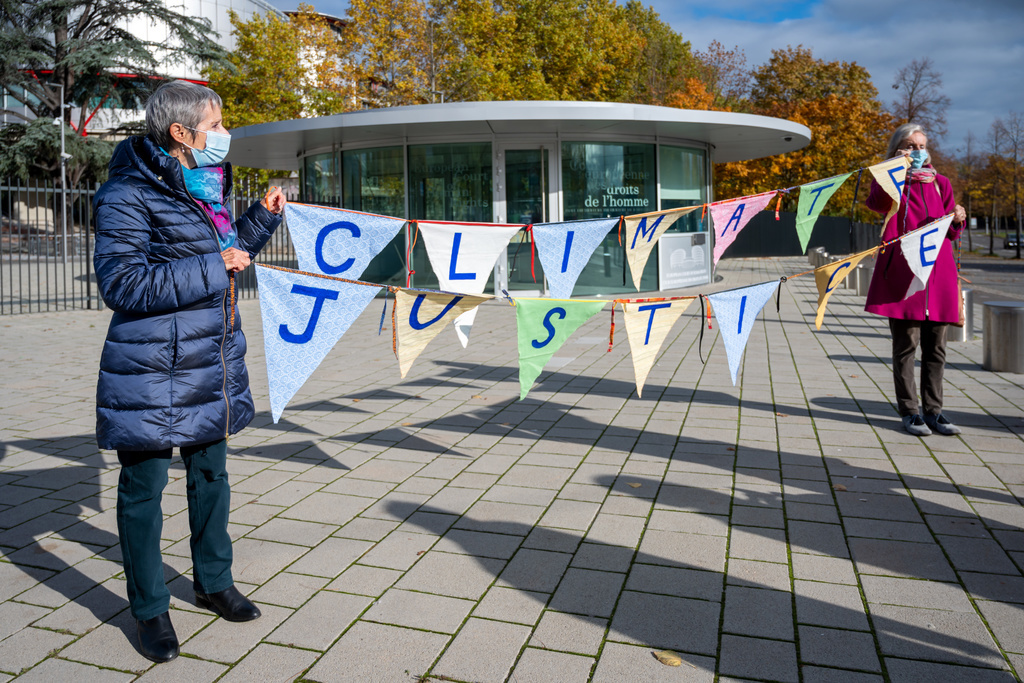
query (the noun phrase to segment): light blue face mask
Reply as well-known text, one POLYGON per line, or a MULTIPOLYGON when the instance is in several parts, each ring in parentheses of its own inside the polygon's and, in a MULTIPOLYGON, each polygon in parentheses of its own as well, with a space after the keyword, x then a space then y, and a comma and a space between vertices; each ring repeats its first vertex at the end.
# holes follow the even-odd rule
POLYGON ((909 155, 911 160, 911 168, 916 169, 920 169, 929 160, 930 156, 926 150, 912 150, 909 155))
POLYGON ((206 132, 206 147, 200 150, 186 145, 192 151, 192 155, 198 167, 212 166, 216 165, 224 161, 229 150, 231 137, 230 134, 207 131, 201 131, 197 129, 185 127, 196 132, 206 132))

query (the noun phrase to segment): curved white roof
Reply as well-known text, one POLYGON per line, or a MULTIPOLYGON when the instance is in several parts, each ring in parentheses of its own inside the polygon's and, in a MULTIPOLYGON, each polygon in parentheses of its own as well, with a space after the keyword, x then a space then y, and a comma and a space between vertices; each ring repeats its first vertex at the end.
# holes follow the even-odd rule
POLYGON ((691 141, 710 144, 713 162, 739 161, 786 153, 808 145, 812 132, 801 124, 777 118, 727 112, 688 110, 658 106, 602 102, 498 101, 434 104, 365 110, 315 118, 290 120, 235 129, 228 159, 235 164, 259 168, 296 170, 303 155, 331 149, 419 143, 443 139, 447 141, 503 140, 559 135, 562 140, 616 140, 625 137, 668 138, 664 141, 691 141))

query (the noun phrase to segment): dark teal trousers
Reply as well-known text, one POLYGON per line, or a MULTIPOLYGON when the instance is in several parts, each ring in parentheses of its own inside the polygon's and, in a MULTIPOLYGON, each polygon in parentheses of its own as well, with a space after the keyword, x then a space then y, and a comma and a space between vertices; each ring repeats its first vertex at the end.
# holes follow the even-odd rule
MULTIPOLYGON (((149 619, 169 611, 170 595, 165 582, 160 545, 163 517, 161 506, 162 493, 167 483, 172 448, 159 451, 117 451, 121 467, 118 486, 117 522, 131 612, 136 619, 149 619)), ((227 441, 222 441, 179 448, 186 470, 186 483, 194 589, 207 594, 219 592, 232 586, 232 547, 227 528, 230 503, 230 490, 226 465, 227 441)))

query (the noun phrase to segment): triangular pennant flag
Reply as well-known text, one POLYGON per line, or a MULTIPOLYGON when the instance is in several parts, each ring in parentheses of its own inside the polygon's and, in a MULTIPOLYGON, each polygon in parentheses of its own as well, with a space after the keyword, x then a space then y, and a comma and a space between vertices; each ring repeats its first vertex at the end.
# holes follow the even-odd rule
POLYGON ((725 347, 733 384, 735 386, 740 361, 756 317, 779 285, 779 281, 772 281, 756 285, 712 294, 707 297, 712 305, 725 347))
MULTIPOLYGON (((471 294, 482 294, 498 258, 511 239, 524 225, 491 224, 418 221, 417 226, 422 235, 431 265, 439 281, 439 288, 446 291, 471 294)), ((468 315, 456 322, 456 331, 463 348, 467 346, 475 315, 468 315)))
POLYGON ((813 228, 818 216, 830 198, 853 173, 840 175, 806 184, 800 187, 796 219, 796 228, 800 246, 800 252, 805 253, 813 228))
POLYGON ((814 270, 816 284, 818 292, 818 306, 815 321, 816 329, 820 329, 828 302, 833 290, 841 284, 849 274, 851 274, 861 260, 877 251, 879 247, 874 247, 868 250, 853 255, 842 260, 827 264, 814 270))
POLYGON ((459 295, 450 293, 399 289, 396 295, 394 313, 396 320, 396 350, 399 362, 401 378, 405 377, 410 367, 426 346, 450 321, 492 297, 459 295))
POLYGON ((945 237, 953 218, 953 214, 949 214, 903 236, 900 240, 900 248, 915 278, 911 281, 904 299, 909 297, 925 288, 945 237))
POLYGON ((286 271, 255 264, 263 328, 272 418, 276 424, 287 404, 328 353, 380 290, 382 286, 363 283, 345 282, 294 271, 286 271))
POLYGON ((764 209, 777 193, 773 191, 709 204, 715 240, 713 255, 713 261, 716 266, 727 247, 735 240, 738 233, 744 228, 754 215, 764 209))
POLYGON ((289 203, 286 209, 287 225, 297 257, 299 269, 308 272, 355 279, 361 276, 372 259, 385 248, 398 232, 406 221, 402 219, 313 205, 289 203))
POLYGON ((890 210, 882 224, 884 233, 884 227, 898 210, 900 203, 907 170, 911 163, 908 157, 902 155, 869 167, 868 168, 877 183, 894 200, 890 210))
POLYGON ((571 297, 574 286, 583 268, 589 263, 590 257, 608 233, 618 224, 619 218, 601 219, 567 222, 534 224, 532 230, 538 256, 544 269, 551 298, 566 299, 571 297))
POLYGON ((626 255, 635 288, 639 291, 643 271, 653 247, 664 233, 681 217, 701 207, 695 206, 652 214, 624 217, 626 240, 626 255))
POLYGON ((545 298, 516 298, 515 303, 519 353, 521 400, 525 397, 550 358, 579 327, 602 309, 607 302, 591 300, 556 300, 545 298))
POLYGON ((692 303, 693 298, 668 301, 622 302, 626 330, 630 345, 633 362, 638 396, 642 396, 642 389, 650 370, 667 335, 678 318, 692 303))

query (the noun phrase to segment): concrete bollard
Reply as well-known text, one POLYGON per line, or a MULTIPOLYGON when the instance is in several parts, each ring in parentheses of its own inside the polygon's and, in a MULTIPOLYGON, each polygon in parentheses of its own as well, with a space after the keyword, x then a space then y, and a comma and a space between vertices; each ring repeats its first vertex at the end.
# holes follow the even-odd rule
POLYGON ((862 263, 858 265, 857 274, 857 294, 866 297, 868 293, 873 274, 874 266, 862 263))
POLYGON ((973 303, 973 290, 969 289, 963 289, 963 306, 962 315, 965 322, 962 327, 954 326, 949 326, 947 337, 948 341, 963 342, 972 341, 974 336, 973 303))
POLYGON ((1011 301, 992 301, 983 303, 983 369, 999 372, 1024 373, 1024 303, 1011 301))

